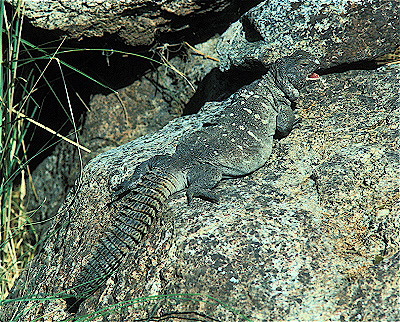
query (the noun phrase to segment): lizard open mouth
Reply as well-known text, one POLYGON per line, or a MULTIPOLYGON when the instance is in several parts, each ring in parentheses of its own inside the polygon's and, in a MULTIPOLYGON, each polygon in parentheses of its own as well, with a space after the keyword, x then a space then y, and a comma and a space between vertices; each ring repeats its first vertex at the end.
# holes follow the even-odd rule
POLYGON ((320 77, 317 73, 313 72, 313 73, 309 75, 306 79, 309 80, 318 80, 320 77))

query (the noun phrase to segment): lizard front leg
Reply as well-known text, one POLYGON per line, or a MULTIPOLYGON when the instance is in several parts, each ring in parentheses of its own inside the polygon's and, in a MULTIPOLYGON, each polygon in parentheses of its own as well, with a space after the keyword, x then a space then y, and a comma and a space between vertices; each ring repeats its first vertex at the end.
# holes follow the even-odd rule
POLYGON ((296 122, 294 113, 290 105, 284 104, 280 109, 279 113, 278 113, 276 122, 277 122, 275 137, 279 139, 282 138, 286 137, 291 131, 296 122))

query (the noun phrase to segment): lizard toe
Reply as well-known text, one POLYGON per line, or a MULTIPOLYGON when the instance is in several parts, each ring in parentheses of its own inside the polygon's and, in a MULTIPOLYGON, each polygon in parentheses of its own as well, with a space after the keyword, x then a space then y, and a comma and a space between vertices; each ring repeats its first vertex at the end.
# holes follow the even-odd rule
POLYGON ((219 196, 215 193, 209 189, 206 189, 198 187, 189 187, 186 194, 187 196, 188 204, 192 204, 191 203, 194 197, 198 198, 215 203, 219 203, 219 196))

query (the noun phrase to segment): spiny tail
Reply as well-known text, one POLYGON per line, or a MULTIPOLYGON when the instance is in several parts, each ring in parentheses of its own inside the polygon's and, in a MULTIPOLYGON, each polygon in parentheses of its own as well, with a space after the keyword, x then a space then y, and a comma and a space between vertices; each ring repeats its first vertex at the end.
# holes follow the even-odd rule
POLYGON ((175 192, 177 184, 174 177, 166 173, 161 174, 149 172, 143 176, 140 181, 123 197, 114 203, 118 208, 113 223, 100 240, 93 254, 76 279, 73 290, 77 298, 84 298, 97 289, 118 267, 124 259, 126 254, 143 240, 169 196, 175 192))

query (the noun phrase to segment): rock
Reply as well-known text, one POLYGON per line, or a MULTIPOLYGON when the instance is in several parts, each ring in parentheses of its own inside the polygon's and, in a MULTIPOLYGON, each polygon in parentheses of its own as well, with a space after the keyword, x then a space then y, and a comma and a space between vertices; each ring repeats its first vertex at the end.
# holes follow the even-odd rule
MULTIPOLYGON (((375 5, 368 3, 362 5, 356 4, 350 9, 344 4, 327 6, 312 2, 308 8, 308 3, 292 7, 291 11, 286 11, 290 6, 285 2, 272 2, 268 5, 262 3, 245 14, 241 22, 234 23, 219 40, 215 38, 197 47, 201 52, 221 59, 219 67, 224 70, 233 65, 244 65, 249 62, 264 60, 271 61, 292 50, 294 44, 285 43, 288 34, 282 30, 294 24, 293 17, 297 18, 299 29, 289 28, 291 37, 298 40, 298 46, 304 49, 310 46, 327 66, 349 60, 367 58, 352 49, 351 38, 355 29, 348 27, 351 20, 353 25, 366 26, 363 32, 368 33, 375 26, 367 20, 373 18, 383 24, 379 32, 372 33, 376 38, 362 41, 376 41, 368 46, 370 55, 388 51, 395 39, 394 35, 400 30, 397 20, 384 25, 385 19, 394 15, 399 6, 398 2, 393 3, 389 1, 381 4, 381 11, 376 11, 375 5), (310 20, 317 26, 334 26, 344 31, 335 33, 347 41, 330 43, 328 28, 326 33, 310 33, 308 29, 310 20), (273 28, 266 25, 265 15, 275 20, 273 28), (339 48, 330 52, 326 49, 335 45, 339 48), (308 35, 300 41, 297 33, 308 35), (219 57, 214 46, 218 40, 219 57), (331 55, 336 52, 343 53, 336 58, 331 55), (304 18, 299 17, 305 12, 310 14, 304 18), (274 9, 274 15, 268 16, 269 11, 274 9), (355 19, 366 19, 357 23, 355 19), (390 40, 377 41, 386 37, 390 40)), ((174 117, 180 116, 185 105, 191 110, 191 98, 205 102, 207 98, 216 99, 217 94, 212 94, 216 83, 221 87, 224 83, 223 77, 208 78, 201 84, 205 89, 195 94, 187 82, 178 76, 171 70, 161 68, 147 74, 133 84, 119 91, 120 98, 124 103, 124 108, 116 95, 112 94, 107 96, 99 95, 94 96, 90 104, 91 110, 88 114, 80 143, 92 149, 92 154, 82 153, 82 163, 83 167, 93 157, 99 153, 152 131, 159 129, 174 117), (129 118, 121 118, 121 109, 124 116, 129 118)), ((28 210, 35 210, 33 217, 35 222, 45 222, 40 226, 36 226, 39 237, 48 227, 50 218, 55 214, 81 170, 81 164, 75 147, 62 143, 47 160, 37 167, 33 174, 33 181, 37 194, 30 190, 27 201, 28 210)), ((215 61, 197 55, 190 55, 188 61, 183 56, 170 61, 177 69, 183 71, 195 88, 212 69, 218 65, 215 61)), ((28 13, 30 6, 42 6, 43 2, 26 3, 28 13)), ((81 2, 76 2, 73 6, 78 6, 81 2)), ((244 84, 242 75, 240 85, 244 84)), ((58 6, 59 2, 51 4, 58 6)), ((233 87, 229 82, 227 87, 233 87)))
POLYGON ((44 29, 57 30, 62 34, 67 35, 72 38, 82 39, 84 37, 100 37, 106 34, 114 35, 121 38, 126 44, 134 46, 143 45, 150 45, 159 39, 160 35, 170 33, 175 35, 175 40, 182 35, 182 31, 189 34, 194 33, 199 34, 208 33, 208 38, 218 30, 229 24, 229 18, 237 17, 260 1, 248 1, 245 5, 241 1, 221 0, 208 1, 192 0, 176 0, 172 1, 158 0, 80 0, 70 1, 62 0, 58 1, 46 0, 27 0, 24 2, 25 14, 33 25, 44 29), (207 18, 208 23, 204 23, 207 18))
MULTIPOLYGON (((361 70, 323 76, 321 81, 311 84, 302 95, 298 105, 302 122, 288 137, 276 143, 271 157, 266 166, 247 177, 222 182, 217 189, 223 198, 218 205, 196 200, 191 206, 187 205, 183 192, 172 199, 157 226, 142 246, 130 254, 122 266, 95 295, 81 304, 76 315, 94 314, 100 321, 130 321, 151 316, 190 318, 207 317, 222 321, 244 321, 244 315, 251 321, 290 320, 314 321, 399 320, 398 302, 399 296, 400 220, 398 216, 399 156, 400 81, 399 64, 372 70, 361 70)), ((69 194, 50 231, 46 245, 16 283, 10 298, 39 294, 52 294, 64 291, 68 288, 99 237, 113 219, 106 206, 111 194, 107 187, 131 173, 137 163, 153 155, 173 151, 176 142, 180 136, 199 127, 217 113, 224 103, 208 104, 197 114, 175 119, 160 131, 142 137, 101 154, 89 162, 82 174, 81 185, 69 194)), ((46 316, 49 322, 54 311, 63 318, 70 317, 63 300, 41 302, 36 307, 29 301, 8 303, 0 316, 2 321, 32 305, 24 316, 25 320, 46 316)))
MULTIPOLYGON (((89 160, 100 153, 127 142, 145 134, 150 133, 161 128, 172 119, 181 115, 184 108, 194 94, 199 83, 217 64, 216 60, 208 59, 188 48, 186 54, 174 58, 169 62, 172 66, 185 75, 185 79, 170 68, 162 66, 153 71, 149 72, 131 85, 119 90, 117 95, 113 93, 108 95, 97 94, 91 98, 90 109, 87 114, 79 142, 93 152, 89 153, 82 151, 82 164, 76 147, 64 142, 58 145, 53 153, 38 166, 33 172, 32 177, 35 193, 31 189, 28 193, 28 210, 35 210, 33 217, 34 222, 43 222, 43 224, 35 226, 37 232, 40 237, 50 224, 48 219, 53 217, 64 200, 67 193, 72 187, 81 172, 81 168, 86 165, 89 160)), ((216 46, 217 38, 213 38, 208 41, 196 46, 196 50, 212 57, 216 56, 216 46)))
MULTIPOLYGON (((273 155, 266 166, 249 177, 223 182, 217 188, 224 198, 218 206, 197 200, 190 208, 181 193, 173 198, 152 234, 95 295, 80 305, 77 315, 82 316, 124 300, 128 301, 126 309, 110 310, 108 319, 128 321, 146 317, 153 312, 156 316, 173 312, 194 312, 179 315, 183 318, 196 318, 203 314, 225 321, 242 321, 241 313, 252 321, 275 320, 398 320, 399 248, 398 188, 399 184, 398 153, 400 90, 398 64, 370 71, 355 71, 323 77, 322 81, 311 85, 298 103, 303 121, 289 137, 276 143, 273 155), (136 297, 154 295, 143 308, 130 306, 136 297)), ((112 95, 95 97, 87 123, 94 126, 84 131, 82 142, 96 152, 83 158, 85 163, 96 154, 105 151, 87 165, 75 187, 67 196, 50 229, 46 244, 15 284, 9 302, 4 304, 0 319, 7 322, 24 310, 22 321, 45 316, 48 321, 59 321, 72 315, 63 299, 44 301, 11 301, 24 296, 44 296, 66 291, 98 239, 113 219, 106 206, 110 198, 109 185, 132 172, 136 164, 152 155, 172 151, 178 138, 186 132, 194 130, 217 113, 222 103, 208 104, 199 114, 176 119, 159 132, 137 139, 118 148, 107 150, 146 132, 140 124, 151 123, 149 127, 155 130, 180 113, 180 109, 188 100, 188 87, 178 84, 178 92, 150 99, 146 95, 131 99, 137 92, 150 93, 159 89, 170 89, 174 77, 163 86, 153 86, 154 73, 150 81, 119 91, 129 116, 135 101, 144 99, 140 106, 153 106, 146 122, 133 117, 122 119, 120 102, 112 95), (157 105, 170 106, 164 97, 179 99, 171 114, 157 105), (111 108, 106 113, 101 104, 111 108)), ((276 11, 271 16, 279 33, 275 33, 260 19, 272 7, 258 6, 225 33, 219 46, 222 69, 266 60, 270 61, 298 47, 315 50, 325 66, 371 58, 391 50, 399 29, 397 16, 399 4, 394 1, 355 2, 350 6, 330 1, 328 7, 309 0, 308 7, 299 2, 291 2, 292 12, 276 11), (278 18, 285 17, 290 35, 281 29, 286 24, 278 18), (296 16, 300 26, 290 23, 292 15, 296 16), (298 39, 295 30, 303 30, 298 39), (306 26, 313 25, 314 35, 306 26), (332 7, 342 13, 334 15, 332 7), (372 32, 380 25, 379 33, 372 32), (290 37, 296 40, 284 43, 290 37), (305 14, 304 21, 298 12, 305 14)), ((67 189, 54 190, 52 181, 60 187, 72 185, 74 172, 79 173, 78 157, 60 147, 60 158, 54 156, 37 173, 46 179, 37 191, 54 198, 46 212, 54 214, 67 189)), ((268 1, 277 10, 286 5, 268 1)), ((199 56, 196 64, 201 65, 208 61, 199 56)), ((204 76, 211 69, 211 65, 204 70, 204 76)))
POLYGON ((400 4, 397 0, 359 1, 316 0, 298 1, 267 0, 247 12, 240 20, 232 24, 228 30, 222 35, 218 50, 221 61, 220 68, 225 71, 233 66, 245 66, 261 61, 271 62, 282 56, 292 53, 296 49, 303 49, 311 52, 321 59, 322 67, 330 67, 340 64, 364 60, 370 60, 382 55, 393 51, 398 45, 398 40, 400 36, 400 4))

